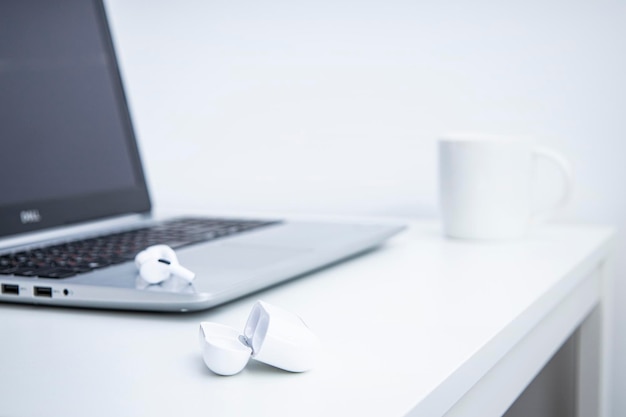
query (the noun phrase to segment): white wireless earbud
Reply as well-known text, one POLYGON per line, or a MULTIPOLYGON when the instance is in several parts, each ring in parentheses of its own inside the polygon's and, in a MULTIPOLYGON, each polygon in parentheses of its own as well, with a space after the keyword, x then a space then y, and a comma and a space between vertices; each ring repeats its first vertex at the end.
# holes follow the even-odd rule
POLYGON ((139 270, 140 276, 146 281, 151 284, 156 284, 164 281, 168 279, 173 275, 190 282, 195 278, 195 274, 191 271, 179 264, 175 253, 173 249, 166 245, 156 245, 147 248, 135 256, 135 264, 139 270))
POLYGON ((203 359, 208 368, 218 375, 233 375, 243 370, 250 358, 290 372, 303 372, 312 368, 317 360, 319 348, 319 340, 299 316, 278 307, 259 301, 253 307, 246 324, 243 333, 231 327, 211 322, 204 322, 200 323, 199 338, 203 359))

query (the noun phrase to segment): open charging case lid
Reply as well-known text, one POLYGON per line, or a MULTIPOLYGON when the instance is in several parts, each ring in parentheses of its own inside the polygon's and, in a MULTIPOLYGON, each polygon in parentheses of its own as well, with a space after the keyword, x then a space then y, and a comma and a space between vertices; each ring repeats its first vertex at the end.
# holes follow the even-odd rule
POLYGON ((310 369, 314 366, 319 346, 319 341, 300 317, 288 311, 258 300, 253 307, 245 326, 243 333, 232 327, 210 322, 201 322, 199 331, 200 343, 205 364, 214 372, 221 375, 232 375, 242 371, 251 357, 256 360, 292 372, 302 372, 310 369))

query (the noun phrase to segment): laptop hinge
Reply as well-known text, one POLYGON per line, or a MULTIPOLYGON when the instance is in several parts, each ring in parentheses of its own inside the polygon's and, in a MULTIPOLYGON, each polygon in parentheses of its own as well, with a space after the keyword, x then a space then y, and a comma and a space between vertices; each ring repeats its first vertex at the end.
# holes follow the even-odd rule
POLYGON ((93 221, 70 226, 66 225, 43 231, 31 232, 0 239, 0 252, 22 250, 31 247, 84 238, 101 234, 105 234, 146 226, 153 222, 152 214, 130 214, 128 215, 118 216, 104 220, 93 221))

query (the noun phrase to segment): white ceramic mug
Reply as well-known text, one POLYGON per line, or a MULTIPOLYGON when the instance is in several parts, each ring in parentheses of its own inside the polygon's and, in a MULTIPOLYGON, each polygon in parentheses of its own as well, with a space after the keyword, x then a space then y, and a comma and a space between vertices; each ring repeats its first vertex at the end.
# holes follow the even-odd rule
POLYGON ((444 136, 439 139, 439 188, 444 230, 445 234, 450 237, 470 239, 507 239, 523 237, 533 220, 542 219, 567 203, 572 189, 572 177, 570 165, 567 159, 554 151, 533 145, 531 140, 519 137, 456 134, 444 136), (564 186, 560 197, 555 205, 539 213, 531 213, 531 193, 534 162, 535 158, 544 158, 555 164, 564 176, 564 186))

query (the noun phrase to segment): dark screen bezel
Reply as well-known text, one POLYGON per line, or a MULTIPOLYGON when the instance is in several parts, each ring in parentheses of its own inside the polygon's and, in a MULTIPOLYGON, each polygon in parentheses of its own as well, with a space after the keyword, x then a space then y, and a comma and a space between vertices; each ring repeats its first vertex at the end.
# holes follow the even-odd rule
POLYGON ((58 226, 78 223, 126 214, 139 213, 148 213, 151 209, 151 203, 137 145, 128 105, 109 27, 104 6, 101 0, 94 0, 99 26, 104 44, 103 46, 109 58, 108 63, 108 69, 112 78, 121 119, 125 132, 126 144, 134 175, 135 183, 133 187, 98 193, 74 196, 68 198, 40 200, 8 205, 0 206, 0 236, 6 236, 35 231, 58 226), (34 211, 38 213, 39 221, 23 223, 21 213, 34 211))

